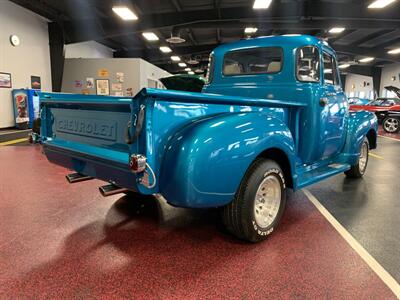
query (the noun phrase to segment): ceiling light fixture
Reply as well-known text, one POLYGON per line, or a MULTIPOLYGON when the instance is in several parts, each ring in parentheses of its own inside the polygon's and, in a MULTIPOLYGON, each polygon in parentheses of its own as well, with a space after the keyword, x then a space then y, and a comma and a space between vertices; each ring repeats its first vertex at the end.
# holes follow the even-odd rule
POLYGON ((372 57, 365 57, 367 58, 360 59, 359 62, 364 63, 370 62, 374 60, 374 58, 372 57))
POLYGON ((186 62, 189 64, 194 65, 199 64, 199 61, 195 58, 191 58, 186 62))
POLYGON ((388 51, 388 54, 400 54, 400 48, 398 48, 388 51))
POLYGON ((330 33, 340 33, 344 31, 346 29, 343 27, 334 27, 330 29, 329 32, 330 33))
POLYGON ((257 32, 258 30, 258 28, 254 27, 246 27, 244 31, 246 35, 247 34, 252 34, 257 32))
POLYGON ((181 60, 182 59, 178 56, 171 56, 171 60, 177 62, 181 60))
POLYGON ((134 12, 132 10, 125 6, 114 6, 112 9, 119 17, 126 21, 137 20, 138 18, 134 12))
POLYGON ((193 70, 190 69, 192 68, 185 68, 184 70, 188 72, 193 70))
POLYGON ((350 64, 342 64, 340 65, 339 66, 340 69, 345 69, 350 67, 350 64))
POLYGON ((378 9, 383 8, 396 1, 397 0, 377 0, 373 2, 367 7, 369 8, 378 9))
POLYGON ((142 34, 145 39, 149 41, 158 41, 159 39, 157 35, 155 33, 151 32, 143 32, 142 34))
POLYGON ((185 43, 183 42, 187 41, 179 36, 173 36, 171 33, 171 37, 166 40, 169 43, 174 44, 185 43))
POLYGON ((162 46, 159 48, 161 52, 165 53, 169 53, 173 51, 172 50, 170 47, 166 46, 162 46))
POLYGON ((187 64, 182 62, 178 64, 180 67, 187 67, 187 64))
POLYGON ((273 0, 255 0, 254 2, 253 9, 268 9, 272 1, 273 0))
POLYGON ((196 74, 192 71, 189 71, 188 73, 189 75, 193 75, 196 74))

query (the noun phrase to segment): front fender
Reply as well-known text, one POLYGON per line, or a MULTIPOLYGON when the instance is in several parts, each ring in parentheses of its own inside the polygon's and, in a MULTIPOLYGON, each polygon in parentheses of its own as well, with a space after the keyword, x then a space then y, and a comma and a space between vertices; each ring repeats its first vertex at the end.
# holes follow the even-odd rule
MULTIPOLYGON (((365 137, 372 138, 376 141, 377 134, 378 130, 378 126, 377 117, 373 113, 365 111, 359 111, 355 112, 350 112, 348 120, 348 128, 346 142, 343 152, 346 158, 346 162, 352 165, 356 164, 358 160, 360 153, 361 145, 365 137)), ((376 144, 374 145, 370 144, 370 148, 376 148, 376 144)))
POLYGON ((274 148, 281 150, 287 155, 294 175, 295 150, 292 135, 284 122, 265 113, 250 112, 248 113, 232 113, 216 115, 192 122, 176 133, 167 146, 161 168, 160 185, 160 193, 173 205, 183 207, 214 207, 228 204, 233 198, 246 171, 255 158, 267 149, 274 148))

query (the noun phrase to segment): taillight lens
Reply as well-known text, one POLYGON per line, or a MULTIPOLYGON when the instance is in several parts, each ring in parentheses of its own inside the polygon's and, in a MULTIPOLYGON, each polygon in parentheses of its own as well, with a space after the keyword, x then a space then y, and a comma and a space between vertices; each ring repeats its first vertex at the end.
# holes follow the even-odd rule
POLYGON ((135 173, 139 173, 145 171, 146 167, 147 158, 145 156, 138 154, 132 154, 130 157, 129 164, 131 171, 135 173))

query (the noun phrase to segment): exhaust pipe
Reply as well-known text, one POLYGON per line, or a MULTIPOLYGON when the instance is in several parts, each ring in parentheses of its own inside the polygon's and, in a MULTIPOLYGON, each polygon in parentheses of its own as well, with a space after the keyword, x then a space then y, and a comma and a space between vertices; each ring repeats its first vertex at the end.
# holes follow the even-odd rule
POLYGON ((106 197, 117 194, 124 193, 129 191, 128 189, 119 187, 114 185, 115 184, 108 184, 110 185, 106 185, 99 187, 99 190, 102 196, 105 197, 106 197))
POLYGON ((83 175, 78 173, 73 173, 66 175, 66 178, 69 183, 75 183, 89 180, 93 179, 92 177, 83 175))

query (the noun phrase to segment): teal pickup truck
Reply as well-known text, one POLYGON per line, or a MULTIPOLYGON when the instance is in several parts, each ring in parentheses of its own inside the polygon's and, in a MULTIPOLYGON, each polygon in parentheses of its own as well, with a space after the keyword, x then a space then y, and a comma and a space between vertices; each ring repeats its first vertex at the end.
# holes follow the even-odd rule
POLYGON ((350 112, 341 85, 335 52, 327 43, 311 36, 274 36, 244 40, 218 47, 211 54, 207 81, 201 93, 169 90, 143 89, 134 98, 41 93, 41 116, 42 120, 40 142, 49 161, 75 171, 67 177, 71 183, 96 178, 109 183, 99 189, 105 196, 124 192, 161 195, 173 206, 195 208, 219 207, 227 229, 239 238, 253 242, 261 241, 274 231, 284 211, 287 189, 297 190, 337 174, 344 173, 349 177, 360 178, 366 172, 369 150, 377 147, 377 118, 370 112, 350 112))

